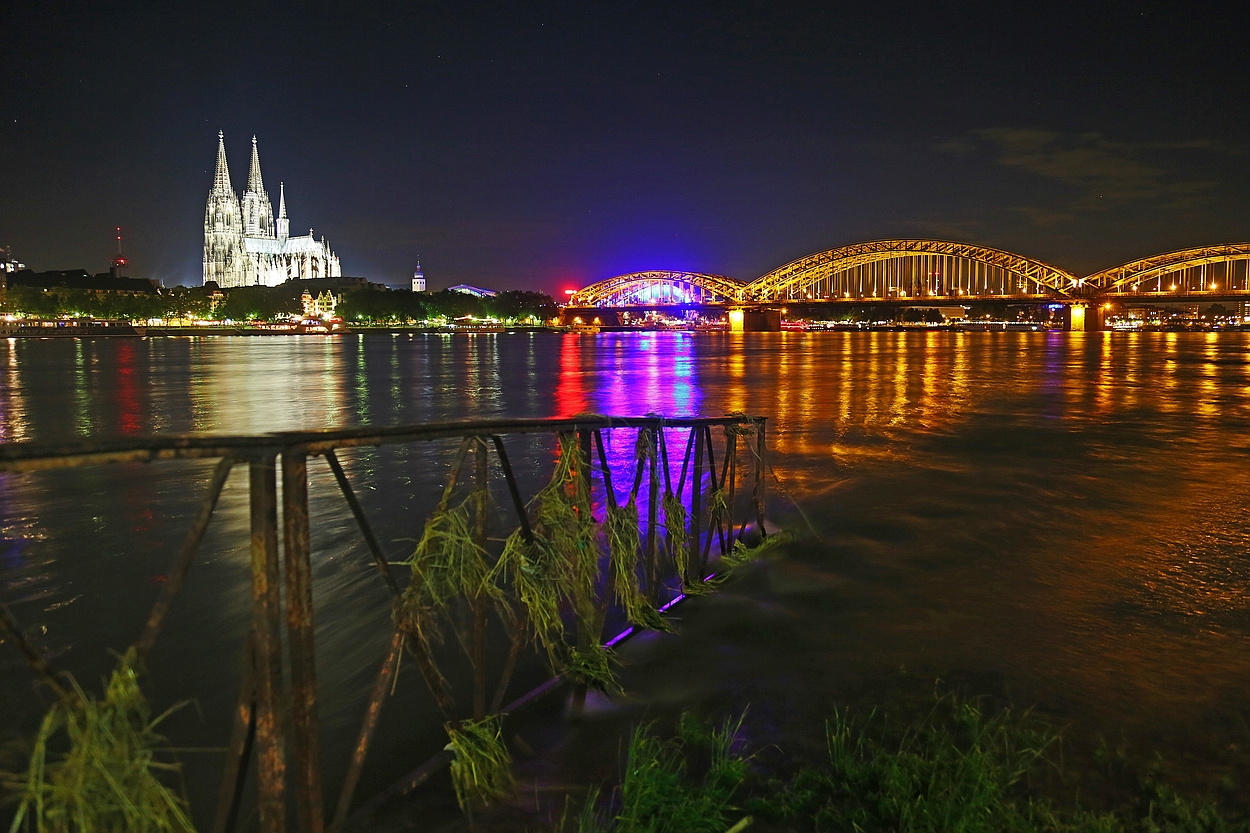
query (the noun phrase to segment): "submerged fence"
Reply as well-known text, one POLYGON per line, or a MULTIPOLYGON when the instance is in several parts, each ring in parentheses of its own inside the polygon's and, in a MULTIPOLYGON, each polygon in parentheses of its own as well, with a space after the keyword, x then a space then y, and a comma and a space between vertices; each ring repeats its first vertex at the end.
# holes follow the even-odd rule
MULTIPOLYGON (((583 416, 565 419, 499 420, 227 437, 181 437, 49 445, 28 443, 0 446, 0 471, 27 472, 122 462, 217 458, 211 481, 140 635, 122 662, 137 663, 152 649, 196 555, 231 469, 245 464, 250 479, 251 622, 212 830, 221 833, 236 829, 251 766, 255 766, 256 808, 263 833, 288 830, 288 805, 295 806, 297 830, 321 833, 327 826, 319 737, 311 558, 313 527, 308 498, 308 458, 324 457, 393 605, 393 631, 370 694, 351 759, 328 825, 333 831, 346 824, 377 722, 404 651, 412 657, 442 716, 450 744, 356 813, 365 816, 387 796, 411 790, 439 766, 450 764, 460 804, 470 807, 506 793, 508 756, 499 731, 499 719, 566 681, 573 685, 573 709, 579 708, 589 687, 609 691, 616 685, 608 650, 634 628, 668 629, 661 612, 686 593, 705 591, 709 555, 732 553, 751 524, 764 536, 767 458, 765 417, 680 418, 583 416), (346 449, 459 439, 440 499, 408 560, 389 563, 337 454, 346 449), (526 502, 507 451, 507 436, 554 434, 558 451, 550 482, 526 502), (519 658, 526 648, 536 649, 555 674, 546 685, 506 703, 519 658), (491 477, 501 478, 517 524, 500 546, 491 536, 491 477), (605 448, 604 433, 624 431, 634 435, 633 471, 612 472, 605 448), (488 663, 487 639, 490 632, 504 634, 508 646, 501 663, 488 663), (449 683, 450 663, 467 664, 467 692, 449 683), (674 436, 685 446, 678 466, 667 445, 674 436), (626 628, 610 640, 606 627, 626 628)), ((52 668, 1 607, 0 627, 64 703, 76 696, 67 677, 52 668)))

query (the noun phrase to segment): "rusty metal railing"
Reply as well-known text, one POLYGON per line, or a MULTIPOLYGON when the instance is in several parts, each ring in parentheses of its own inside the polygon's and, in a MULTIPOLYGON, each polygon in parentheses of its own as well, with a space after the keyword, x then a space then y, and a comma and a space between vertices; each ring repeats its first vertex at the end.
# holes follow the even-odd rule
MULTIPOLYGON (((208 528, 229 473, 236 464, 248 467, 252 587, 251 626, 244 648, 243 673, 219 789, 213 832, 226 833, 235 829, 253 756, 256 768, 256 804, 262 832, 287 831, 288 786, 292 789, 298 830, 321 833, 326 827, 319 740, 311 559, 312 525, 308 497, 308 458, 324 456, 379 575, 395 599, 402 589, 337 454, 340 450, 452 439, 461 440, 443 498, 451 494, 467 461, 472 460, 474 494, 483 496, 474 521, 474 540, 487 547, 488 454, 493 450, 522 534, 532 539, 532 522, 505 445, 506 436, 543 434, 575 436, 582 453, 578 476, 615 509, 617 496, 604 446, 604 432, 624 429, 645 435, 655 452, 636 458, 630 501, 647 485, 638 574, 643 591, 661 611, 671 604, 685 582, 702 580, 714 542, 724 554, 753 522, 763 532, 766 498, 767 444, 764 417, 741 415, 707 418, 617 417, 587 415, 570 418, 493 420, 275 433, 256 436, 161 437, 52 444, 18 443, 0 446, 0 472, 33 472, 112 463, 180 459, 217 459, 208 487, 134 647, 141 657, 153 648, 208 528), (659 516, 662 498, 688 492, 690 505, 684 553, 677 559, 659 516), (688 431, 678 477, 670 466, 665 430, 688 431), (719 476, 712 429, 724 428, 719 476), (686 563, 689 575, 677 575, 674 563, 686 563), (287 632, 285 658, 281 631, 284 618, 287 632), (282 480, 280 526, 278 475, 282 480), (746 502, 740 518, 736 506, 746 502)), ((347 818, 377 722, 404 647, 412 654, 445 718, 456 720, 458 703, 421 647, 396 626, 375 680, 329 828, 340 829, 347 818)), ((491 712, 512 712, 559 685, 560 676, 502 707, 519 651, 514 641, 490 702, 491 712)), ((59 675, 24 638, 7 613, 0 623, 46 681, 58 686, 59 675)), ((411 790, 448 758, 444 752, 412 771, 381 797, 411 790)), ((473 658, 473 717, 487 711, 485 668, 473 658)), ((605 587, 597 634, 578 633, 578 638, 603 640, 611 594, 605 587)), ((484 630, 476 629, 474 649, 480 653, 484 630)), ((574 703, 585 696, 585 684, 577 684, 574 703)))

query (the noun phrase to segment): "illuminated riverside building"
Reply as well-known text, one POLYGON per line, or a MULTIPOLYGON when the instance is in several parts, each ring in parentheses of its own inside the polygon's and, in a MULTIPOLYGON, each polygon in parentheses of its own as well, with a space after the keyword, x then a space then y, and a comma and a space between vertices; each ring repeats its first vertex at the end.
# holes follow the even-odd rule
POLYGON ((276 219, 262 180, 255 135, 252 139, 252 155, 246 190, 238 199, 231 183, 224 145, 224 134, 219 131, 219 143, 214 181, 206 204, 203 282, 213 281, 223 288, 256 285, 275 286, 291 279, 341 278, 340 262, 325 239, 314 239, 312 228, 307 236, 291 237, 285 201, 284 186, 280 183, 280 203, 276 219))

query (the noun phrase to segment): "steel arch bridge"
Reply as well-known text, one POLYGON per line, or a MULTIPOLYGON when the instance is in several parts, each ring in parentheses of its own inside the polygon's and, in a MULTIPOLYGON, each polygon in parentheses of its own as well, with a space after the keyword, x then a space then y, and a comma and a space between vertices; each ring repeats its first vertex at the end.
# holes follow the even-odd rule
POLYGON ((570 297, 568 307, 652 307, 762 305, 791 302, 941 302, 1013 300, 1051 300, 1083 304, 1094 298, 1147 296, 1164 300, 1195 295, 1250 297, 1250 242, 1188 248, 1140 259, 1082 277, 1040 260, 985 246, 940 240, 897 239, 862 242, 807 255, 747 283, 726 276, 676 271, 647 271, 620 275, 588 285, 570 297))
POLYGON ((778 301, 809 298, 913 298, 931 296, 954 296, 998 295, 1040 297, 1069 294, 1083 286, 1080 277, 1036 259, 992 248, 950 241, 924 240, 880 240, 853 244, 805 256, 758 278, 747 286, 748 297, 760 301, 778 301))
POLYGON ((744 301, 745 284, 730 277, 700 273, 667 271, 645 271, 616 276, 587 286, 570 297, 568 305, 580 307, 660 306, 691 304, 724 304, 744 301))

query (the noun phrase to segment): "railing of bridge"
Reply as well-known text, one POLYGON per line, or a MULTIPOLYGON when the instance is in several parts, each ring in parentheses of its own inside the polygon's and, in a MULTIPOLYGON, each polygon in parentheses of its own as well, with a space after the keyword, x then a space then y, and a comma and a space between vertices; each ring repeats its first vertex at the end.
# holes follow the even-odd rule
MULTIPOLYGON (((379 579, 393 598, 393 627, 328 827, 340 829, 347 820, 380 713, 391 689, 402 653, 412 656, 454 742, 468 731, 498 733, 499 719, 565 681, 573 683, 575 708, 589 688, 613 685, 604 632, 614 621, 627 623, 626 630, 667 627, 659 613, 685 593, 703 591, 713 545, 724 554, 739 546, 749 523, 765 534, 766 418, 741 414, 712 418, 578 416, 573 418, 481 421, 221 437, 203 436, 0 446, 0 472, 31 472, 123 463, 189 459, 217 460, 201 503, 129 656, 142 660, 156 642, 197 554, 232 468, 247 467, 250 512, 251 624, 243 649, 243 668, 212 829, 218 833, 235 830, 254 758, 257 812, 263 833, 286 831, 288 800, 293 797, 300 831, 322 831, 326 826, 320 754, 311 554, 315 526, 330 519, 309 516, 309 459, 321 456, 329 467, 379 579), (398 565, 387 559, 338 456, 352 449, 434 441, 456 443, 449 476, 412 556, 398 565), (552 435, 558 452, 551 482, 525 502, 506 446, 508 436, 552 435), (547 685, 506 703, 519 655, 525 647, 538 648, 556 675, 547 685), (490 484, 501 480, 516 523, 501 548, 491 536, 490 484), (612 471, 605 453, 605 434, 623 431, 635 441, 631 472, 612 471), (486 643, 490 627, 507 634, 508 648, 502 666, 487 663, 486 643), (449 684, 448 662, 467 665, 468 691, 449 684), (438 646, 437 633, 454 630, 461 652, 438 646), (668 451, 672 438, 685 444, 679 467, 668 451)), ((0 631, 21 650, 37 674, 62 698, 80 696, 27 639, 6 608, 0 631)), ((391 793, 408 791, 453 757, 447 750, 399 780, 391 793)))

